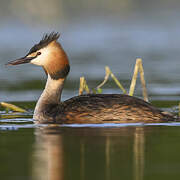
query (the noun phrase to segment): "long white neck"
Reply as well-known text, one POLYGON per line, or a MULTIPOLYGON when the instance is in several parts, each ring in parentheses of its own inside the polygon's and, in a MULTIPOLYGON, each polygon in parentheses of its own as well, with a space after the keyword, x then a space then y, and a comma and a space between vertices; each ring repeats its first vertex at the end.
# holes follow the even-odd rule
POLYGON ((48 73, 48 77, 45 88, 39 99, 37 103, 34 111, 34 115, 33 117, 34 119, 38 119, 41 114, 44 113, 45 109, 46 107, 47 109, 47 105, 52 104, 58 104, 60 102, 61 96, 62 91, 65 79, 64 78, 62 79, 55 80, 51 78, 49 74, 48 73))

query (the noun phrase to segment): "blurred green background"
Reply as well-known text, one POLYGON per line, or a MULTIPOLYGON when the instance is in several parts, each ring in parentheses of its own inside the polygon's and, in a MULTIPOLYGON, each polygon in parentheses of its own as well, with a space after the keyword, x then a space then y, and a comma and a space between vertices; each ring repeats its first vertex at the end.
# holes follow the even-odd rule
MULTIPOLYGON (((180 93, 180 85, 179 73, 180 63, 179 59, 180 55, 180 38, 179 33, 180 25, 179 21, 180 15, 180 2, 176 0, 160 0, 156 1, 128 0, 101 0, 97 1, 93 0, 54 0, 50 1, 44 0, 30 0, 26 1, 20 0, 13 0, 9 1, 0 1, 0 84, 0 96, 3 101, 14 101, 18 100, 27 101, 37 99, 44 85, 45 76, 41 68, 30 65, 25 65, 14 67, 5 67, 4 64, 9 61, 25 55, 31 47, 41 39, 44 33, 53 31, 57 31, 61 33, 60 42, 69 56, 71 67, 71 72, 65 86, 66 91, 62 94, 64 99, 77 94, 78 84, 80 76, 86 76, 91 88, 95 86, 104 78, 104 66, 108 65, 118 78, 122 81, 124 86, 128 88, 132 74, 136 58, 139 57, 143 58, 146 79, 148 84, 149 94, 164 97, 172 95, 176 100, 180 93)), ((120 92, 115 86, 106 86, 105 92, 120 92)), ((139 94, 140 88, 137 88, 137 94, 139 94)))

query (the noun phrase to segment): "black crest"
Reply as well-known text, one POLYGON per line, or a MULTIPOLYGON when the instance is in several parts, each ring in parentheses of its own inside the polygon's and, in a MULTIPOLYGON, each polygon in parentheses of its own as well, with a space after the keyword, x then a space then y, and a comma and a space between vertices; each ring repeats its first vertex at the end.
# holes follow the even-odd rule
POLYGON ((60 35, 61 34, 53 32, 49 34, 45 34, 42 39, 39 43, 34 45, 30 50, 28 53, 29 54, 30 54, 39 50, 45 47, 50 43, 53 41, 58 39, 60 35))

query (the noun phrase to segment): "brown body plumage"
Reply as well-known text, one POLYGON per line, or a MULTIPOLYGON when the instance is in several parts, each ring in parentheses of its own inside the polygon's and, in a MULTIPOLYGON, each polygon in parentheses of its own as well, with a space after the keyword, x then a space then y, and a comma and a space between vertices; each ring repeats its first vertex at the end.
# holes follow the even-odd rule
POLYGON ((59 37, 58 33, 52 33, 49 35, 45 35, 43 39, 39 43, 32 47, 28 54, 24 57, 14 61, 7 63, 10 65, 15 65, 25 63, 30 63, 42 66, 48 76, 46 86, 43 92, 36 105, 33 118, 38 122, 43 123, 128 123, 141 122, 145 123, 156 122, 165 122, 176 119, 171 115, 165 113, 158 109, 154 107, 150 104, 138 98, 132 97, 127 95, 115 94, 90 94, 74 97, 70 99, 63 102, 60 101, 62 91, 65 79, 69 72, 70 68, 68 58, 61 46, 57 41, 58 37, 59 37))
POLYGON ((44 108, 43 115, 41 114, 39 118, 38 118, 40 122, 52 123, 69 123, 67 124, 76 123, 132 123, 141 122, 145 123, 160 122, 166 122, 174 119, 173 115, 166 114, 162 111, 156 108, 150 104, 138 98, 126 95, 120 94, 87 94, 85 95, 77 96, 67 100, 58 104, 46 104, 44 108), (41 121, 41 116, 43 118, 41 121))

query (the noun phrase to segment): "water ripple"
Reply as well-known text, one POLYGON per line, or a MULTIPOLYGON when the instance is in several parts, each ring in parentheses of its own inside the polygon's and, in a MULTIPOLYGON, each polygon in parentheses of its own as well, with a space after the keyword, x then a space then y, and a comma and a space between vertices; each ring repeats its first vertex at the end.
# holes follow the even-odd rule
MULTIPOLYGON (((56 124, 55 127, 61 127, 78 128, 115 128, 132 127, 137 127, 154 126, 165 126, 176 127, 180 126, 180 122, 170 122, 168 123, 122 123, 118 124, 114 123, 96 124, 56 124)), ((0 130, 18 130, 21 128, 32 128, 47 127, 51 125, 47 124, 32 124, 33 120, 31 119, 17 119, 11 120, 12 119, 8 120, 4 120, 0 122, 7 123, 5 124, 0 125, 0 130), (26 124, 6 124, 8 123, 13 123, 11 122, 16 123, 27 122, 26 124), (29 123, 31 124, 28 124, 29 123)))

